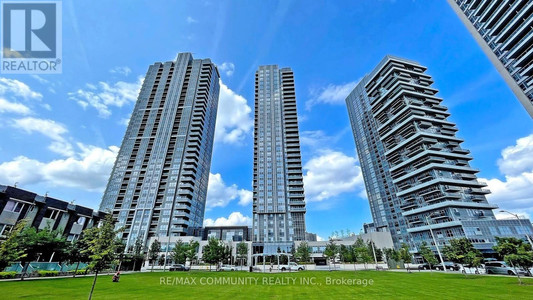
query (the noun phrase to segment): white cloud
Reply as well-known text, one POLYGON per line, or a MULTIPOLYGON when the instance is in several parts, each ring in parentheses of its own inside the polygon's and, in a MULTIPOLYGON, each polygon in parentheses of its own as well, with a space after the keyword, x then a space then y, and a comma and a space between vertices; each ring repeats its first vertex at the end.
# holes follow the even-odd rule
POLYGON ((186 19, 186 21, 188 24, 197 23, 198 21, 190 16, 189 15, 186 19))
POLYGON ((118 125, 119 124, 127 127, 129 124, 130 118, 131 120, 131 115, 130 115, 126 118, 122 118, 118 121, 118 125))
POLYGON ((122 75, 127 76, 131 73, 131 69, 129 67, 125 66, 119 67, 121 66, 118 66, 108 71, 111 73, 118 74, 122 75))
POLYGON ((11 161, 0 164, 0 182, 11 184, 18 182, 20 186, 41 183, 55 186, 77 188, 93 192, 102 192, 105 188, 119 148, 113 145, 107 149, 79 144, 80 152, 77 154, 78 158, 72 157, 44 162, 22 156, 17 157, 11 161))
POLYGON ((85 109, 90 106, 94 108, 98 111, 99 117, 108 118, 112 113, 110 107, 121 107, 131 103, 135 103, 136 100, 143 82, 143 77, 139 77, 136 82, 129 82, 119 81, 114 83, 100 82, 96 85, 92 84, 86 84, 86 89, 80 89, 77 91, 68 93, 70 99, 76 101, 79 105, 85 109))
POLYGON ((26 106, 22 104, 8 101, 2 98, 0 98, 0 113, 11 113, 16 114, 27 115, 31 113, 31 109, 26 106))
POLYGON ((209 218, 204 220, 204 226, 251 226, 252 224, 252 220, 250 217, 242 215, 240 212, 232 212, 229 216, 228 218, 222 217, 215 219, 217 220, 209 219, 209 218))
POLYGON ((233 63, 229 62, 225 62, 218 66, 218 69, 223 72, 228 76, 232 76, 234 72, 235 69, 235 65, 233 63))
POLYGON ((238 204, 245 206, 252 202, 252 192, 248 190, 242 189, 238 189, 238 185, 234 184, 227 186, 219 173, 215 174, 210 173, 208 186, 207 197, 206 205, 208 209, 215 207, 223 207, 227 206, 230 202, 238 198, 239 200, 238 204))
POLYGON ((325 239, 318 235, 315 237, 317 237, 317 241, 324 241, 325 239))
MULTIPOLYGON (((490 179, 479 178, 482 181, 486 181, 492 193, 487 196, 488 201, 498 205, 502 209, 527 216, 533 214, 533 134, 517 140, 515 145, 505 148, 501 153, 502 157, 498 161, 499 169, 506 179, 502 180, 496 178, 490 179)), ((508 214, 501 213, 497 213, 497 217, 502 218, 506 218, 513 217, 508 214)))
POLYGON ((315 105, 320 103, 329 104, 341 104, 345 103, 345 99, 354 88, 358 81, 354 81, 343 84, 337 85, 330 84, 326 87, 316 89, 312 89, 310 92, 311 99, 306 102, 306 109, 311 109, 315 105))
POLYGON ((364 183, 360 167, 356 164, 357 160, 353 157, 348 156, 341 152, 329 150, 321 150, 319 156, 314 157, 304 165, 306 172, 304 179, 306 198, 307 202, 322 201, 334 197, 342 193, 354 191, 360 189, 364 189, 364 183))
POLYGON ((35 133, 39 133, 51 139, 52 142, 48 148, 52 151, 61 154, 65 156, 73 156, 73 151, 72 146, 67 140, 64 136, 68 131, 64 125, 48 119, 42 119, 30 117, 25 118, 12 120, 12 127, 19 129, 29 134, 35 133))
POLYGON ((12 94, 18 98, 23 98, 27 100, 31 99, 40 100, 43 98, 42 94, 34 91, 27 85, 20 81, 13 79, 4 78, 0 77, 0 95, 8 94, 12 94))
POLYGON ((237 94, 230 89, 220 80, 220 91, 215 133, 215 141, 218 141, 229 144, 237 144, 243 140, 251 131, 253 127, 253 120, 251 116, 252 111, 246 100, 243 96, 237 94))
POLYGON ((516 175, 520 174, 525 171, 531 171, 533 168, 533 134, 529 135, 529 136, 521 138, 516 141, 516 145, 505 148, 501 153, 502 157, 498 161, 499 168, 502 173, 508 175, 516 175))

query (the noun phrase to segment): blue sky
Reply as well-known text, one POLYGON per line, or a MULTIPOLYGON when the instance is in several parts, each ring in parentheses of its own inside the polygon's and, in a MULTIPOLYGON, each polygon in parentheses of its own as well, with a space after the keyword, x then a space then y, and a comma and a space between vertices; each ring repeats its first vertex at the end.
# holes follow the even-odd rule
POLYGON ((291 67, 295 74, 308 212, 306 217, 308 230, 326 239, 333 230, 347 229, 358 232, 364 222, 370 222, 371 218, 358 163, 344 99, 359 79, 372 70, 385 54, 391 54, 415 60, 426 66, 452 115, 450 119, 458 124, 459 134, 474 157, 472 164, 494 192, 488 199, 501 207, 528 215, 533 214, 533 122, 466 29, 445 1, 217 1, 78 1, 63 1, 63 73, 58 75, 0 75, 0 128, 2 135, 0 146, 0 183, 12 185, 17 181, 19 187, 91 207, 98 207, 142 79, 149 65, 154 62, 172 60, 178 52, 192 52, 195 58, 210 58, 220 67, 222 84, 206 218, 208 224, 245 224, 250 222, 251 213, 253 86, 253 74, 260 64, 274 64, 291 67))

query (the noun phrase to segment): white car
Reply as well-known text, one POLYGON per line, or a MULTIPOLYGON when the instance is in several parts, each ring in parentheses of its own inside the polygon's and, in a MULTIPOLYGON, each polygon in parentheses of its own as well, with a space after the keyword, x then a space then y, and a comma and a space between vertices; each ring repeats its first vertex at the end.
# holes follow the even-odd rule
POLYGON ((219 271, 234 271, 236 270, 235 266, 231 265, 222 265, 219 269, 219 271))
POLYGON ((282 271, 288 271, 286 270, 297 271, 301 271, 305 270, 305 267, 302 265, 298 265, 298 264, 294 262, 291 262, 287 265, 279 265, 278 269, 282 271))

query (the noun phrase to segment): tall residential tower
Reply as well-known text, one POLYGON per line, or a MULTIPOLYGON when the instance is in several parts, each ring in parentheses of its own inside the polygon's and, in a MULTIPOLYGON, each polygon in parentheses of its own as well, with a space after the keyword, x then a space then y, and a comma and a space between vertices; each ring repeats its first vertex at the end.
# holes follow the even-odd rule
POLYGON ((190 53, 180 53, 174 61, 153 64, 148 69, 100 207, 102 211, 110 211, 118 222, 117 226, 126 228, 121 237, 131 246, 138 237, 146 242, 149 238, 175 237, 187 235, 190 228, 203 226, 203 222, 215 127, 219 92, 219 74, 215 65, 208 59, 194 59, 190 53))
POLYGON ((305 203, 296 104, 294 77, 292 70, 288 68, 279 69, 277 65, 259 66, 255 76, 255 109, 254 144, 253 209, 253 231, 254 251, 264 253, 277 253, 278 250, 289 252, 293 241, 305 240, 305 203))
POLYGON ((453 238, 468 237, 479 250, 490 252, 495 242, 495 236, 513 236, 522 238, 533 233, 530 220, 496 220, 493 211, 498 206, 489 204, 485 196, 491 192, 484 188, 486 184, 478 182, 476 174, 478 170, 471 167, 469 163, 472 158, 469 151, 460 146, 463 140, 456 136, 457 125, 447 119, 450 115, 446 106, 441 105, 442 99, 437 96, 438 91, 432 87, 432 78, 426 72, 426 68, 416 62, 387 55, 371 73, 363 78, 346 100, 375 228, 390 231, 396 248, 406 242, 414 252, 424 240, 429 245, 434 245, 429 229, 433 229, 438 244, 443 245, 453 238))
POLYGON ((529 0, 448 0, 448 2, 499 72, 533 119, 533 1, 529 0))

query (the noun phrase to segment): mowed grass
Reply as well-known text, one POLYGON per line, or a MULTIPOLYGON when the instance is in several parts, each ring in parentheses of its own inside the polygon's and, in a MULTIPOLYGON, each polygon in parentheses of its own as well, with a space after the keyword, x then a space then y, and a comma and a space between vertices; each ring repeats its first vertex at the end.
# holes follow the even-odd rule
MULTIPOLYGON (((325 271, 305 271, 296 273, 270 274, 239 272, 220 272, 192 271, 180 272, 122 274, 119 283, 111 283, 111 276, 98 277, 93 299, 277 299, 390 299, 485 299, 489 298, 506 299, 533 299, 533 279, 526 278, 523 285, 518 285, 516 277, 478 276, 470 275, 466 278, 462 274, 421 273, 361 271, 354 272, 344 271, 329 272, 325 271), (338 281, 333 285, 328 285, 328 279, 338 281), (350 283, 339 281, 343 279, 356 280, 350 283), (168 285, 168 279, 175 284, 168 285)), ((88 276, 80 278, 47 279, 28 281, 0 282, 0 299, 87 299, 93 278, 88 276)))

